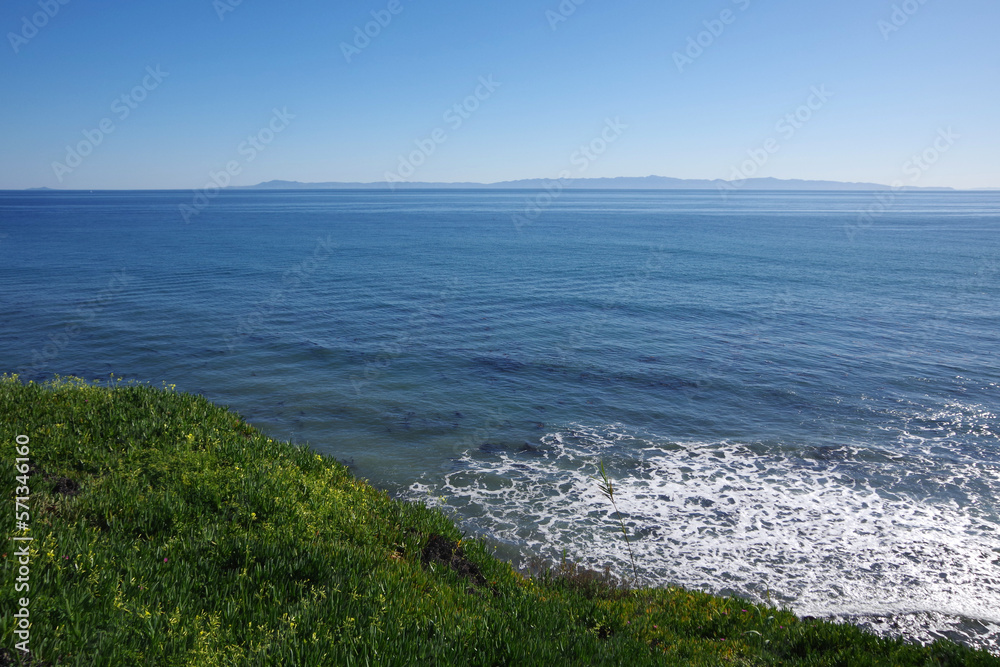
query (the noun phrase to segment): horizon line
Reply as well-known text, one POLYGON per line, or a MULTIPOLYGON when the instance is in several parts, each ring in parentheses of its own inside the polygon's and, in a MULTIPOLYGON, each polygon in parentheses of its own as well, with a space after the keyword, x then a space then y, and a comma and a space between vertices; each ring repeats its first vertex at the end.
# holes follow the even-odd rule
POLYGON ((984 186, 978 187, 930 186, 909 185, 896 180, 892 185, 871 182, 769 177, 757 177, 738 180, 669 177, 655 175, 637 176, 587 177, 570 177, 562 175, 556 178, 523 178, 490 182, 462 181, 304 181, 280 179, 272 179, 248 185, 232 185, 214 179, 199 187, 182 187, 160 188, 153 187, 109 188, 102 187, 60 188, 41 186, 18 188, 0 188, 3 192, 45 191, 68 192, 91 191, 175 191, 263 189, 280 190, 372 189, 393 191, 397 189, 473 189, 477 188, 542 190, 563 189, 625 190, 694 190, 715 189, 782 191, 807 191, 811 190, 836 191, 908 190, 949 191, 998 191, 1000 187, 984 186), (634 187, 587 187, 581 183, 593 182, 630 181, 637 181, 634 187), (643 186, 641 181, 657 181, 671 183, 673 187, 643 186), (791 187, 752 187, 764 183, 775 184, 786 183, 791 187), (683 188, 684 182, 697 183, 700 187, 683 188), (810 183, 823 187, 809 188, 810 183))

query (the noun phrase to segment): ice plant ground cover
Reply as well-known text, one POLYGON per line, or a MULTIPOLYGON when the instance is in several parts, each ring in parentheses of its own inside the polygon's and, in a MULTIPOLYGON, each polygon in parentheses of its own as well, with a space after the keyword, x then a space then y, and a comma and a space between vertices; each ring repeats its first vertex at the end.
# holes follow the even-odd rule
MULTIPOLYGON (((233 413, 198 396, 140 385, 100 385, 70 378, 37 385, 5 375, 0 382, 0 440, 8 454, 0 459, 3 496, 12 499, 16 480, 14 444, 18 434, 30 437, 31 665, 320 665, 325 664, 608 665, 1000 665, 1000 658, 943 641, 925 647, 876 637, 851 626, 797 618, 787 611, 676 588, 633 589, 564 563, 527 577, 493 555, 488 543, 464 538, 449 516, 421 505, 395 500, 355 476, 335 459, 268 438, 233 413)), ((0 664, 30 664, 13 646, 14 619, 7 613, 0 620, 0 664)), ((2 559, 2 607, 14 607, 17 564, 9 547, 2 559)), ((19 535, 11 501, 1 518, 5 536, 19 535)))

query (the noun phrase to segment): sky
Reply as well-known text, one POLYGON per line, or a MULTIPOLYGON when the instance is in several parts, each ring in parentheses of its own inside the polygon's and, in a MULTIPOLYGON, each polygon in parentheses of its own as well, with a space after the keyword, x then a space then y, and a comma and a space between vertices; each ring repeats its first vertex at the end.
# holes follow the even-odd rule
POLYGON ((1000 187, 1000 39, 1000 3, 992 0, 843 0, 828 3, 781 0, 492 0, 381 0, 277 3, 260 0, 172 0, 168 4, 101 0, 6 0, 0 8, 0 122, 0 190, 40 187, 79 189, 195 189, 210 183, 247 185, 269 180, 373 182, 388 180, 485 183, 524 178, 661 176, 736 180, 752 176, 967 188, 1000 187))

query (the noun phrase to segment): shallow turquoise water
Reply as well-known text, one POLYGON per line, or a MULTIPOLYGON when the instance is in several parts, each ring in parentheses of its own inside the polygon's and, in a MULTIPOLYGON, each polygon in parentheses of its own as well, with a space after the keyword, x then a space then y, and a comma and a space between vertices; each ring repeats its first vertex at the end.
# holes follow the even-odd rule
POLYGON ((738 193, 723 200, 713 192, 565 192, 527 226, 513 224, 534 192, 423 192, 225 192, 188 225, 177 211, 190 192, 0 193, 0 368, 40 380, 58 374, 172 383, 230 406, 272 435, 307 443, 352 465, 356 473, 393 492, 450 506, 469 530, 490 537, 511 553, 568 554, 596 565, 622 566, 628 559, 591 475, 602 457, 616 479, 644 580, 780 600, 803 614, 850 617, 891 616, 917 639, 948 631, 1000 651, 1000 298, 1000 195, 993 193, 907 193, 862 229, 856 213, 874 201, 871 193, 738 193))

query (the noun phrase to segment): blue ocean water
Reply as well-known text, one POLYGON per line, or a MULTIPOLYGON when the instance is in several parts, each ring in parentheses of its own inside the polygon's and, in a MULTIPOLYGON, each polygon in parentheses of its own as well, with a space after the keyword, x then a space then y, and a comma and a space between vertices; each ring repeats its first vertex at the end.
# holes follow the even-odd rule
POLYGON ((224 191, 187 224, 178 210, 192 192, 153 192, 0 192, 0 370, 38 381, 56 374, 168 383, 231 407, 272 436, 303 442, 349 463, 356 473, 400 496, 441 505, 513 560, 529 553, 630 570, 622 538, 593 479, 600 459, 609 467, 644 581, 772 600, 807 615, 837 617, 922 640, 941 635, 1000 650, 1000 193, 896 193, 874 216, 858 218, 883 196, 870 193, 572 191, 554 197, 526 191, 224 191))

